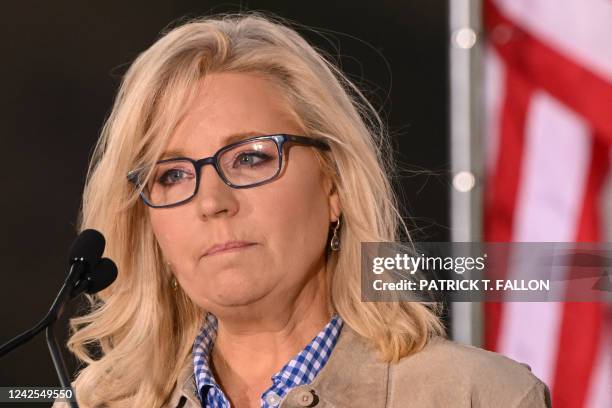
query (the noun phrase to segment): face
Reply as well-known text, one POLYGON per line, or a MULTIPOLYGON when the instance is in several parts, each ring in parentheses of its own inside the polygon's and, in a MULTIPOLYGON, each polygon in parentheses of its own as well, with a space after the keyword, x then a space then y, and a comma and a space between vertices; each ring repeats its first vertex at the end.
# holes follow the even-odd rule
MULTIPOLYGON (((332 192, 332 183, 323 173, 311 147, 293 144, 285 152, 286 163, 280 177, 270 183, 247 189, 234 189, 225 185, 211 165, 202 167, 199 192, 191 201, 177 207, 148 210, 154 233, 163 253, 182 289, 199 306, 218 315, 230 308, 254 308, 258 305, 276 305, 295 297, 324 272, 324 259, 329 226, 340 214, 337 194, 332 192), (251 244, 236 249, 207 254, 211 247, 229 241, 243 241, 251 244)), ((195 159, 211 156, 219 149, 231 142, 227 139, 236 135, 303 134, 284 106, 281 90, 271 81, 253 74, 237 73, 210 74, 200 82, 197 96, 169 141, 166 151, 195 159)))

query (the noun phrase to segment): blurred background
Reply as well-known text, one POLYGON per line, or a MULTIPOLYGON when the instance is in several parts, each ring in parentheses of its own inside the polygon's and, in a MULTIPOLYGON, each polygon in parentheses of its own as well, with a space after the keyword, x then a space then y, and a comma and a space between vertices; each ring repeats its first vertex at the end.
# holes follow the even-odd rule
MULTIPOLYGON (((336 62, 365 93, 386 119, 396 150, 397 174, 395 180, 415 241, 609 241, 609 148, 612 138, 612 3, 608 0, 482 0, 295 1, 177 1, 29 2, 3 4, 1 84, 4 96, 0 99, 3 152, 0 168, 4 187, 0 208, 0 260, 4 269, 0 295, 0 344, 32 326, 44 315, 65 278, 68 247, 76 235, 76 222, 88 161, 123 75, 136 56, 155 42, 164 28, 182 19, 213 13, 246 10, 267 11, 318 31, 297 27, 299 32, 336 62)), ((452 305, 446 320, 452 339, 497 351, 527 364, 551 388, 554 407, 612 407, 611 304, 599 303, 458 303, 452 305)), ((0 360, 0 386, 56 386, 58 382, 42 335, 0 360)), ((76 304, 56 326, 61 342, 66 340, 68 315, 80 313, 76 304)), ((71 371, 76 363, 65 353, 71 371)))

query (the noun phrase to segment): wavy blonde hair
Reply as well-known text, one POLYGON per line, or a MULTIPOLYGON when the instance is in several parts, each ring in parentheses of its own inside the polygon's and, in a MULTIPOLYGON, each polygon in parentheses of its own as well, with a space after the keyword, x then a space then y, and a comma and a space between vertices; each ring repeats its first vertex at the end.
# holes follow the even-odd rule
POLYGON ((330 287, 330 302, 335 310, 351 328, 373 343, 383 361, 394 362, 421 349, 432 335, 444 334, 437 303, 399 302, 362 302, 360 298, 360 243, 397 241, 401 232, 409 236, 387 175, 393 170, 386 131, 378 114, 360 91, 339 69, 284 22, 255 12, 201 18, 187 22, 168 32, 135 60, 124 77, 111 113, 103 129, 90 165, 79 222, 79 229, 96 228, 107 237, 106 255, 118 263, 119 275, 116 283, 97 295, 89 297, 91 310, 87 315, 70 320, 73 332, 68 347, 85 364, 75 380, 81 406, 94 406, 104 402, 112 406, 135 406, 158 407, 166 402, 174 387, 182 365, 190 359, 191 348, 201 323, 203 311, 182 292, 169 290, 170 274, 154 237, 145 207, 126 178, 127 171, 157 160, 195 92, 202 77, 213 72, 241 72, 262 75, 280 86, 289 103, 288 108, 300 122, 305 134, 325 140, 332 146, 331 152, 316 152, 325 171, 333 178, 342 206, 341 250, 327 256, 330 287))

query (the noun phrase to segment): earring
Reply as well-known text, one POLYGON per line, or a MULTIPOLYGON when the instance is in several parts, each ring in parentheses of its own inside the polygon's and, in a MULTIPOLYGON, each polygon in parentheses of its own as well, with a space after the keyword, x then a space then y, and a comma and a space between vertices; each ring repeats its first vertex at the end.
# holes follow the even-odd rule
POLYGON ((333 251, 338 251, 340 247, 340 240, 338 236, 338 231, 340 224, 340 218, 338 218, 336 225, 334 228, 334 230, 332 238, 330 242, 330 246, 333 251))
POLYGON ((168 261, 164 261, 164 262, 166 266, 170 271, 170 273, 172 276, 172 278, 170 282, 170 286, 175 292, 178 288, 178 283, 176 279, 176 278, 172 272, 172 266, 170 262, 168 261))

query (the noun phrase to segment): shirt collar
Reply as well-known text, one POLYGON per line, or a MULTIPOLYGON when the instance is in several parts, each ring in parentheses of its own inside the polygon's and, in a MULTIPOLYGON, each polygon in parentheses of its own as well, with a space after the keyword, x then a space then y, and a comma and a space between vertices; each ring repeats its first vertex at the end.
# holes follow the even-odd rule
POLYGON ((194 366, 194 371, 197 389, 200 394, 202 387, 209 385, 210 386, 218 387, 210 367, 210 352, 212 349, 217 332, 218 324, 216 317, 209 312, 205 317, 204 322, 200 331, 194 342, 193 350, 194 366))
MULTIPOLYGON (((337 341, 343 325, 342 319, 336 313, 323 329, 299 352, 276 373, 271 378, 273 384, 271 388, 262 394, 262 399, 268 392, 274 392, 281 398, 292 388, 299 385, 311 383, 328 360, 337 341)), ((194 341, 193 352, 195 380, 198 394, 203 401, 207 398, 207 390, 213 387, 217 398, 223 394, 212 373, 210 365, 210 353, 213 347, 217 332, 218 324, 216 317, 211 313, 207 313, 200 332, 194 341)))

